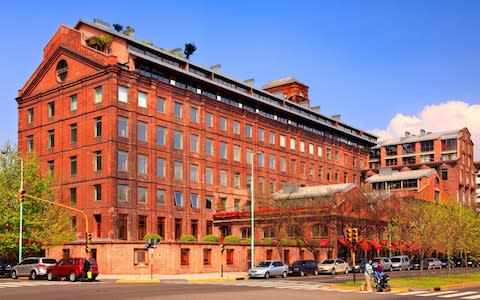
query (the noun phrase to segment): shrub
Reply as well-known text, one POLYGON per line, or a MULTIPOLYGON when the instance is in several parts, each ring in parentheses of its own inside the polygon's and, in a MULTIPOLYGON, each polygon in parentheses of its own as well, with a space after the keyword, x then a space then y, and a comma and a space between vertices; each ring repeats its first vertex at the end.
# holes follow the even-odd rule
POLYGON ((224 243, 240 243, 240 239, 241 240, 239 237, 231 235, 224 237, 224 243))
POLYGON ((282 239, 281 239, 279 243, 280 243, 281 246, 294 246, 296 245, 296 241, 295 240, 287 239, 289 238, 284 238, 282 239))
MULTIPOLYGON (((240 243, 245 244, 251 244, 251 240, 253 239, 250 238, 248 238, 240 241, 242 242, 240 243)), ((258 242, 259 241, 254 240, 254 244, 257 244, 258 242)))
POLYGON ((272 245, 274 244, 274 240, 271 238, 266 238, 262 240, 262 244, 265 245, 272 245))
POLYGON ((195 236, 191 235, 183 235, 180 237, 180 241, 186 241, 190 242, 197 241, 197 238, 195 236))
POLYGON ((143 239, 147 241, 151 239, 163 240, 163 237, 157 234, 146 234, 143 239))
POLYGON ((217 236, 211 234, 209 235, 204 236, 202 240, 205 242, 218 242, 218 240, 219 240, 217 236))

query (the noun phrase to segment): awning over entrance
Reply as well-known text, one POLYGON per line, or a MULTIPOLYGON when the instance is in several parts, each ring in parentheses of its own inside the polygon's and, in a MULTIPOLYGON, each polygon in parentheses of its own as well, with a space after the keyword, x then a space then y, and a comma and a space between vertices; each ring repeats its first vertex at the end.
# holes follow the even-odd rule
POLYGON ((368 243, 377 250, 382 250, 383 248, 383 246, 379 243, 374 240, 367 240, 368 243))
POLYGON ((338 237, 340 238, 337 238, 338 243, 343 244, 341 245, 346 246, 346 243, 344 238, 338 237))
POLYGON ((372 249, 370 245, 367 241, 366 239, 362 239, 362 240, 358 242, 357 246, 361 249, 365 251, 368 251, 372 249))
POLYGON ((328 239, 319 239, 319 245, 322 247, 331 247, 330 242, 328 239))

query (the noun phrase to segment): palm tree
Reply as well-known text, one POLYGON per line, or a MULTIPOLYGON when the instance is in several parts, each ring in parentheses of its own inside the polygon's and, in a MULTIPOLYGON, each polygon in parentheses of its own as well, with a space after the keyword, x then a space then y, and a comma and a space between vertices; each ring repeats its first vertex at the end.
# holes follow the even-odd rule
POLYGON ((120 24, 113 24, 113 27, 115 31, 120 32, 123 30, 123 26, 120 24))
POLYGON ((189 58, 196 50, 197 49, 194 43, 186 43, 185 46, 184 53, 187 59, 189 59, 189 58))

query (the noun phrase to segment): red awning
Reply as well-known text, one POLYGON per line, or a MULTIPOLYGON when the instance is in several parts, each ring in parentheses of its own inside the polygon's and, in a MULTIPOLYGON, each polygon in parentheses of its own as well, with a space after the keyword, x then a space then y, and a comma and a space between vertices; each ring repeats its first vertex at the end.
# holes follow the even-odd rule
POLYGON ((345 246, 346 246, 346 243, 344 238, 339 238, 341 237, 337 238, 337 241, 341 244, 345 246))
POLYGON ((330 245, 330 241, 327 239, 319 239, 319 245, 322 247, 329 247, 330 245))
POLYGON ((368 243, 377 250, 381 250, 383 249, 382 245, 374 240, 367 240, 368 243))
POLYGON ((368 240, 362 239, 364 240, 359 241, 359 243, 357 244, 360 248, 361 249, 365 251, 371 250, 371 246, 370 245, 367 241, 368 240))

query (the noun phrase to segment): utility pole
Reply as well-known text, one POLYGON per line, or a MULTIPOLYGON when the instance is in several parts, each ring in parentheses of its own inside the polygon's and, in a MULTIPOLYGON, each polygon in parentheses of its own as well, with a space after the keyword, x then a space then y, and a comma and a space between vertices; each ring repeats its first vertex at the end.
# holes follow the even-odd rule
POLYGON ((19 242, 18 259, 19 264, 22 260, 23 237, 23 204, 24 184, 24 176, 23 172, 24 164, 23 158, 19 157, 21 165, 20 174, 20 193, 23 193, 22 198, 20 202, 20 206, 19 211, 20 209, 19 224, 19 242))

